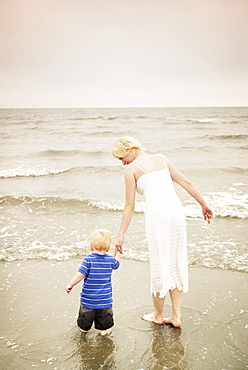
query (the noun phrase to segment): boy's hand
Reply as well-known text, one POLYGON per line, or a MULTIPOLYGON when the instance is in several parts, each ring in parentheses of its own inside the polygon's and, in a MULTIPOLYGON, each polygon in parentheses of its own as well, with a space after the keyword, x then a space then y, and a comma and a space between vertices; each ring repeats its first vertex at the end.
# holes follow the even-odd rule
POLYGON ((66 292, 69 294, 71 291, 73 287, 71 284, 68 284, 66 287, 66 292))
POLYGON ((119 250, 118 250, 114 252, 116 253, 114 255, 115 259, 119 261, 120 262, 121 255, 119 250))
POLYGON ((115 255, 117 252, 121 252, 119 253, 123 254, 123 249, 124 239, 124 235, 119 235, 117 240, 115 244, 115 255))

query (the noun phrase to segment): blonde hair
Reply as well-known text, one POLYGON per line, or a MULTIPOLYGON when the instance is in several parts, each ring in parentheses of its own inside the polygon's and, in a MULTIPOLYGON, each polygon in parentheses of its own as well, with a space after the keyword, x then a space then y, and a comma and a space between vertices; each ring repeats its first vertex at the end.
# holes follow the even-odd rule
POLYGON ((138 141, 131 137, 127 136, 123 137, 119 137, 121 138, 117 139, 113 146, 112 151, 113 156, 118 159, 125 157, 127 154, 126 149, 133 149, 131 148, 140 149, 141 151, 142 147, 141 145, 138 141))
POLYGON ((100 250, 98 251, 104 250, 108 251, 110 248, 112 239, 110 231, 104 229, 100 229, 93 232, 90 238, 90 244, 93 249, 100 250))

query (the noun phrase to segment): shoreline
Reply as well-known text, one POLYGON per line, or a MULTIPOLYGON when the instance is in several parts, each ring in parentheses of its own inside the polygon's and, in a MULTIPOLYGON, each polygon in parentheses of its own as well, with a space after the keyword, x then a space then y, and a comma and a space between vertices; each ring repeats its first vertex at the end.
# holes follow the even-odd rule
MULTIPOLYGON (((115 325, 110 336, 102 338, 93 327, 88 334, 80 334, 76 324, 81 284, 77 285, 68 296, 65 291, 65 286, 75 273, 82 259, 71 259, 66 261, 33 260, 6 262, 1 260, 1 354, 0 367, 4 370, 21 369, 25 370, 31 366, 41 369, 117 369, 144 369, 144 370, 169 368, 188 369, 210 368, 223 369, 231 368, 240 369, 248 366, 247 352, 248 328, 247 322, 248 290, 248 275, 243 272, 189 266, 189 292, 185 294, 182 306, 182 326, 179 330, 168 325, 159 325, 146 322, 140 318, 145 313, 153 310, 149 287, 149 262, 144 262, 122 259, 120 268, 113 273, 113 303, 115 325)), ((169 297, 166 298, 165 317, 169 316, 171 307, 169 297)))

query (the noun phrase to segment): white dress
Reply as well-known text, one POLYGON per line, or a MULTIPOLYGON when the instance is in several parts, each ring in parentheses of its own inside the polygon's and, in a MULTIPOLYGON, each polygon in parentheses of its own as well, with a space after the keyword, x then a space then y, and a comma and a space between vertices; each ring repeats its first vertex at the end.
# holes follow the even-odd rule
POLYGON ((137 182, 137 192, 144 196, 146 204, 146 232, 148 243, 150 264, 151 286, 151 293, 154 294, 158 293, 161 298, 165 297, 168 291, 177 288, 179 291, 188 292, 188 272, 186 222, 182 205, 175 191, 169 170, 164 159, 165 168, 157 171, 148 173, 136 164, 131 164, 142 170, 145 174, 140 177, 137 182))

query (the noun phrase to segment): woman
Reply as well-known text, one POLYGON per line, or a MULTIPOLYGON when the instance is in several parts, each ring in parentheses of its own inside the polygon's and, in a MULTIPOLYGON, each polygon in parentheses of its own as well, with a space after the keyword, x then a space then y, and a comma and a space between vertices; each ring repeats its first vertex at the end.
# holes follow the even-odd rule
POLYGON ((176 327, 181 327, 181 305, 183 297, 183 293, 188 291, 188 272, 185 217, 181 203, 174 189, 173 181, 182 186, 201 206, 204 219, 209 223, 214 214, 195 186, 180 172, 172 164, 165 156, 160 154, 154 155, 147 154, 142 148, 138 141, 130 137, 121 137, 115 142, 112 152, 115 157, 122 161, 123 165, 129 165, 125 171, 126 199, 118 237, 115 247, 123 254, 124 236, 130 223, 134 212, 136 191, 144 196, 146 204, 146 231, 149 251, 151 283, 151 291, 154 307, 154 312, 143 316, 144 320, 161 324, 171 324, 176 327), (169 290, 172 304, 172 312, 170 317, 165 319, 163 316, 165 297, 169 290))

